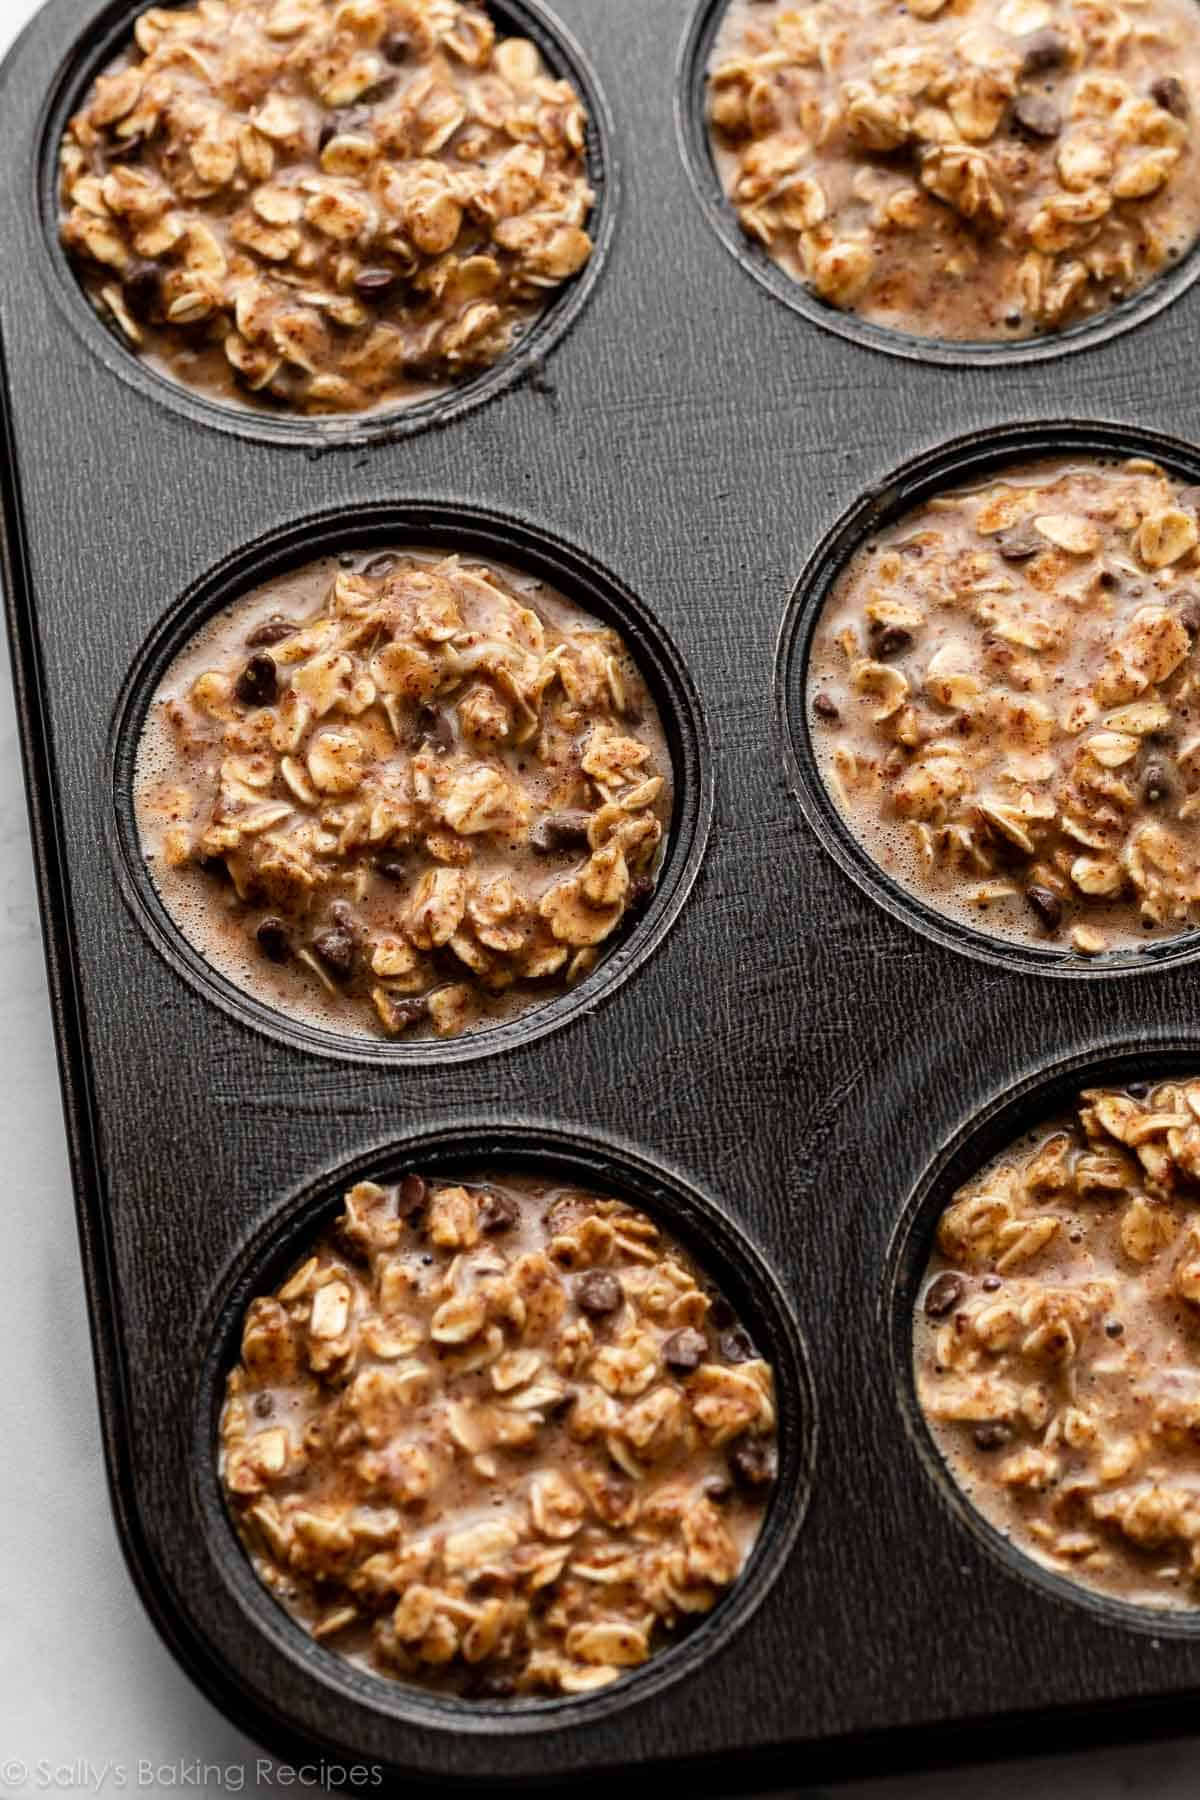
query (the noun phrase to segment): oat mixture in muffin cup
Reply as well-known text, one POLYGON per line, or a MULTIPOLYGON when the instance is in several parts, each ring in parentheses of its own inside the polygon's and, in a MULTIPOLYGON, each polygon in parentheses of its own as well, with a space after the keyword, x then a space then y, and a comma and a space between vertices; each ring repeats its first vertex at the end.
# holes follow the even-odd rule
POLYGON ((516 570, 425 550, 328 558, 269 582, 213 619, 167 670, 141 732, 135 779, 135 811, 151 875, 174 922, 224 976, 268 1005, 336 1032, 446 1036, 496 1023, 581 980, 649 903, 672 805, 671 758, 652 697, 620 637, 546 586, 516 570))
POLYGON ((67 130, 61 153, 62 238, 94 303, 133 348, 173 379, 223 400, 257 401, 302 413, 351 413, 427 397, 445 384, 495 363, 591 254, 584 104, 570 82, 552 76, 532 41, 499 35, 485 10, 460 0, 197 0, 194 5, 146 10, 135 22, 133 44, 98 78, 67 130))
POLYGON ((1195 152, 1193 107, 1200 99, 1200 46, 1193 0, 916 0, 902 7, 889 0, 733 0, 719 30, 708 70, 708 112, 719 175, 744 229, 784 270, 833 306, 918 337, 975 341, 1021 339, 1090 318, 1136 292, 1185 254, 1200 233, 1200 175, 1195 152))
POLYGON ((857 552, 830 592, 814 634, 808 668, 809 727, 820 773, 849 827, 878 866, 924 902, 979 931, 1092 956, 1175 936, 1200 922, 1200 492, 1143 459, 1122 462, 1077 458, 1013 467, 968 488, 935 496, 887 527, 857 552))
POLYGON ((954 1480, 988 1521, 1036 1561, 1101 1593, 1144 1606, 1193 1609, 1200 1597, 1200 1080, 1172 1079, 1159 1084, 1084 1091, 1075 1107, 1010 1148, 956 1194, 940 1222, 913 1323, 918 1400, 954 1480))
POLYGON ((315 1638, 387 1676, 474 1698, 586 1693, 645 1663, 711 1610, 737 1579, 762 1526, 776 1471, 774 1377, 748 1333, 687 1251, 645 1215, 614 1199, 507 1173, 459 1184, 408 1176, 395 1188, 362 1181, 345 1196, 345 1211, 276 1293, 251 1302, 221 1421, 221 1475, 228 1503, 259 1577, 315 1638))

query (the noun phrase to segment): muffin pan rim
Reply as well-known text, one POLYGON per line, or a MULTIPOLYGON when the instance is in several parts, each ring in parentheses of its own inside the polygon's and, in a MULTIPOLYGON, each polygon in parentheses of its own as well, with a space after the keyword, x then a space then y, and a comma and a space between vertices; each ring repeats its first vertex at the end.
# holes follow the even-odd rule
POLYGON ((825 852, 869 899, 902 924, 956 953, 1017 972, 1085 982, 1156 973, 1200 957, 1200 924, 1134 949, 1108 951, 1092 956, 1031 941, 1009 940, 963 924, 893 878, 871 856, 840 811, 821 774, 812 742, 814 727, 806 688, 812 643, 828 596, 854 556, 879 529, 897 522, 928 497, 1012 467, 1076 456, 1119 460, 1141 454, 1151 457, 1177 478, 1200 482, 1200 444, 1116 421, 1067 420, 1012 423, 950 439, 915 456, 861 494, 826 533, 805 564, 787 602, 777 644, 774 679, 775 709, 783 744, 789 790, 825 852))
MULTIPOLYGON (((590 62, 570 30, 542 0, 479 0, 509 31, 532 38, 554 74, 570 78, 581 94, 588 114, 586 168, 595 197, 587 223, 594 247, 585 268, 557 288, 504 355, 491 365, 421 401, 353 413, 321 415, 228 404, 155 369, 97 313, 59 236, 58 153, 65 123, 90 84, 129 39, 134 20, 147 0, 90 0, 40 108, 28 185, 39 253, 39 277, 76 336, 107 370, 145 397, 190 421, 253 443, 290 446, 313 458, 333 451, 386 445, 453 424, 521 383, 536 379, 561 342, 576 328, 609 259, 622 205, 621 174, 614 117, 590 62)), ((166 0, 174 7, 190 0, 166 0)))
POLYGON ((482 506, 423 498, 305 513, 225 555, 170 605, 136 653, 114 709, 104 776, 106 839, 123 900, 154 949, 194 991, 243 1023, 289 1046, 343 1061, 387 1064, 398 1070, 418 1064, 458 1065, 514 1050, 597 1010, 661 948, 688 902, 705 857, 715 805, 716 772, 704 702, 681 653, 650 606, 602 564, 550 528, 482 506), (132 800, 144 717, 169 666, 210 620, 268 578, 346 548, 404 548, 407 542, 453 551, 456 542, 470 553, 494 556, 552 585, 602 622, 614 624, 652 695, 672 759, 672 812, 658 862, 654 890, 645 912, 626 926, 593 970, 572 987, 557 987, 492 1026, 447 1037, 398 1038, 336 1031, 293 1016, 240 989, 192 944, 159 895, 142 854, 132 800))
POLYGON ((1181 297, 1200 276, 1200 236, 1155 278, 1124 300, 1063 329, 1022 339, 966 340, 929 338, 877 323, 823 301, 806 283, 794 278, 743 231, 722 186, 712 153, 706 117, 705 88, 708 61, 730 0, 696 0, 678 54, 675 84, 675 114, 679 148, 694 196, 710 225, 742 271, 777 301, 806 320, 864 348, 906 360, 948 367, 995 369, 1046 361, 1098 346, 1149 321, 1181 297))
POLYGON ((942 1517, 949 1517, 1015 1579, 1033 1586, 1061 1607, 1084 1608, 1102 1624, 1158 1638, 1200 1640, 1200 1602, 1187 1608, 1152 1608, 1090 1588, 1042 1564, 988 1520, 958 1483, 940 1452, 917 1397, 913 1350, 913 1318, 937 1225, 955 1191, 1028 1132, 1047 1125, 1082 1088, 1200 1076, 1200 1039, 1168 1032, 1160 1037, 1118 1038, 1069 1052, 994 1094, 972 1112, 933 1157, 903 1204, 885 1254, 878 1298, 878 1321, 886 1337, 895 1395, 910 1451, 936 1494, 942 1517))
POLYGON ((751 1233, 707 1191, 669 1163, 617 1138, 555 1120, 527 1117, 430 1125, 332 1164, 276 1203, 226 1267, 206 1300, 192 1341, 191 1360, 198 1371, 192 1392, 192 1502, 212 1565, 249 1626, 294 1669, 311 1669, 327 1688, 402 1725, 526 1736, 605 1718, 662 1691, 723 1651, 759 1609, 800 1544, 816 1476, 821 1419, 807 1341, 794 1304, 751 1233), (226 1377, 236 1359, 247 1302, 277 1285, 341 1209, 345 1191, 357 1180, 395 1181, 406 1173, 479 1179, 507 1167, 515 1174, 577 1176, 580 1188, 640 1206, 685 1246, 760 1341, 775 1373, 779 1469, 759 1532, 740 1575, 693 1630, 662 1646, 646 1662, 593 1694, 494 1703, 443 1696, 362 1668, 314 1641, 262 1584, 236 1532, 220 1483, 218 1430, 226 1377), (480 1152, 462 1147, 478 1138, 480 1152))

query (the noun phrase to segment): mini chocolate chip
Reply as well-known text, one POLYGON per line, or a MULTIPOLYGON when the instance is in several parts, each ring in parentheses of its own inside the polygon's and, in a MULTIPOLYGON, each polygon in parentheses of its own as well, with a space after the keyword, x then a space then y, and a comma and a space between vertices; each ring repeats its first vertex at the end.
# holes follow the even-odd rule
POLYGON ((159 265, 152 261, 137 261, 123 277, 123 287, 127 303, 135 318, 148 323, 160 309, 162 300, 162 271, 159 265))
POLYGON ((358 937, 358 927, 353 910, 349 902, 343 899, 339 899, 332 902, 330 909, 331 916, 336 924, 350 932, 353 936, 358 937))
POLYGON ((601 1271, 591 1271, 576 1284, 575 1297, 580 1310, 592 1317, 604 1317, 616 1311, 622 1304, 624 1297, 621 1281, 613 1274, 601 1271))
POLYGON ((981 1285, 983 1290, 990 1293, 998 1291, 1003 1284, 1001 1278, 994 1274, 989 1274, 982 1278, 981 1285))
POLYGON ((1025 891, 1025 898, 1047 933, 1055 933, 1061 925, 1063 913, 1063 903, 1060 897, 1047 887, 1035 884, 1028 887, 1025 891))
POLYGON ((511 1592, 513 1585, 512 1579, 500 1569, 494 1566, 482 1570, 470 1576, 467 1581, 467 1591, 473 1595, 507 1594, 511 1592))
POLYGON ((1190 104, 1187 92, 1182 82, 1175 75, 1166 75, 1158 78, 1152 83, 1149 91, 1152 99, 1163 109, 1180 119, 1185 119, 1189 116, 1190 104))
POLYGON ((481 1699, 510 1699, 517 1693, 515 1677, 500 1671, 490 1671, 482 1673, 473 1679, 470 1690, 473 1697, 481 1699))
POLYGON ((480 1229, 488 1234, 507 1231, 517 1224, 519 1217, 519 1206, 515 1199, 507 1193, 488 1192, 484 1197, 480 1206, 478 1220, 480 1229))
POLYGON ((975 1429, 972 1437, 976 1447, 984 1451, 990 1451, 1002 1448, 1012 1441, 1013 1433, 1012 1427, 1002 1421, 980 1423, 975 1429))
POLYGON ((1016 128, 1027 137, 1042 140, 1049 140, 1058 136, 1062 128, 1062 115, 1060 109, 1051 101, 1042 96, 1024 93, 1019 95, 1013 103, 1011 117, 1016 128))
POLYGON ((412 48, 411 39, 403 31, 392 31, 381 40, 380 49, 386 61, 394 65, 402 63, 407 60, 412 48))
POLYGON ((439 985, 439 988, 431 991, 440 991, 440 986, 451 985, 460 981, 463 974, 463 965, 457 954, 448 944, 433 947, 429 955, 436 972, 446 978, 445 982, 439 985))
POLYGON ((1019 311, 1010 311, 1005 317, 1005 324, 1012 329, 1017 329, 1023 324, 1023 314, 1019 311))
POLYGON ((644 873, 633 877, 627 890, 625 904, 625 918, 633 919, 644 910, 654 892, 654 882, 652 877, 644 873))
POLYGON ((1150 805, 1158 804, 1170 794, 1170 781, 1166 770, 1163 765, 1157 762, 1151 762, 1145 768, 1142 785, 1142 797, 1150 805))
POLYGON ((707 1340, 702 1333, 692 1328, 685 1327, 672 1334, 662 1345, 662 1359, 667 1368, 677 1374, 692 1374, 706 1358, 708 1350, 707 1340))
POLYGON ((1025 561, 1046 548, 1045 542, 1032 527, 1027 525, 1012 527, 993 534, 986 541, 1003 559, 1010 561, 1025 561))
POLYGON ((447 750, 453 747, 454 741, 453 727, 446 713, 430 704, 423 704, 418 710, 416 726, 418 748, 431 747, 441 750, 447 750))
POLYGON ((354 935, 343 925, 339 924, 317 935, 313 941, 313 949, 335 978, 344 979, 352 972, 355 963, 357 951, 354 935))
POLYGON ((732 1497, 733 1489, 732 1484, 729 1480, 718 1477, 712 1477, 706 1482, 702 1490, 707 1498, 715 1504, 720 1505, 725 1503, 732 1497))
POLYGON ((907 629, 895 624, 890 624, 880 628, 872 633, 872 646, 877 656, 883 659, 898 654, 913 643, 913 633, 907 629))
POLYGON ((1030 35, 1025 41, 1022 63, 1022 72, 1027 75, 1034 74, 1061 68, 1068 60, 1070 52, 1069 41, 1063 33, 1052 28, 1045 28, 1030 35))
POLYGON ((1106 1323, 1104 1328, 1106 1335, 1111 1339, 1118 1339, 1124 1334, 1124 1326, 1122 1322, 1118 1320, 1111 1320, 1106 1323))
POLYGON ((936 1277, 927 1290, 924 1299, 924 1308, 926 1315, 932 1318, 941 1318, 952 1312, 962 1299, 966 1290, 966 1284, 960 1275, 947 1271, 936 1277))
POLYGON ((400 998, 388 994, 387 999, 388 1029, 395 1034, 399 1034, 410 1029, 425 1019, 428 1014, 428 996, 400 998))
POLYGON ((353 277, 352 286, 359 295, 366 298, 376 298, 392 289, 400 278, 395 270, 378 266, 371 266, 361 270, 353 277))
POLYGON ((839 721, 841 716, 839 709, 830 696, 824 693, 819 693, 813 697, 813 711, 821 718, 830 722, 839 721))
POLYGON ((290 942, 286 927, 283 921, 277 917, 271 916, 262 920, 257 927, 255 935, 259 949, 273 963, 283 963, 288 960, 290 953, 290 942))
POLYGON ((243 704, 249 706, 264 706, 272 704, 277 697, 278 689, 277 669, 273 658, 263 650, 251 657, 244 667, 235 684, 235 696, 243 704))
POLYGON ((271 1416, 274 1410, 274 1399, 268 1392, 260 1392, 255 1396, 254 1405, 254 1411, 259 1418, 267 1418, 271 1416))
POLYGON ((246 645, 251 648, 270 647, 292 635, 300 628, 297 622, 279 614, 275 614, 261 623, 248 634, 245 640, 246 645))
POLYGON ((428 1195, 428 1184, 424 1178, 416 1174, 409 1174, 402 1179, 397 1188, 397 1205, 401 1217, 407 1219, 422 1211, 426 1203, 428 1195))
POLYGON ((714 1325, 721 1329, 736 1323, 736 1316, 732 1306, 725 1296, 710 1285, 706 1285, 705 1292, 710 1304, 710 1316, 714 1325))
POLYGON ((591 815, 584 810, 566 810, 546 815, 531 832, 530 844, 539 854, 553 854, 561 851, 585 847, 588 842, 588 831, 591 815))
POLYGON ((1191 595, 1181 596, 1182 603, 1179 608, 1179 618, 1186 631, 1194 638, 1200 631, 1200 600, 1191 595))
POLYGON ((760 1489, 774 1481, 776 1473, 776 1458, 773 1446, 759 1438, 743 1438, 732 1446, 728 1455, 728 1461, 731 1472, 738 1484, 754 1489, 760 1489))
POLYGON ((753 1360, 756 1354, 753 1343, 747 1331, 741 1325, 736 1324, 720 1332, 718 1343, 719 1352, 727 1361, 735 1364, 753 1360))
POLYGON ((408 864, 403 856, 392 853, 377 858, 374 867, 381 876, 394 883, 402 883, 408 876, 408 864))

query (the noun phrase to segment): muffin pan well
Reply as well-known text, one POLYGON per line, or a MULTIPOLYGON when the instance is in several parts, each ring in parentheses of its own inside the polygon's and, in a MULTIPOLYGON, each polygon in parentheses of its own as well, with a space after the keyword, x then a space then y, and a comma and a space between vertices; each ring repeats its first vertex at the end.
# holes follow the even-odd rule
POLYGON ((697 205, 677 132, 682 47, 696 25, 692 0, 512 1, 503 16, 572 35, 609 102, 599 271, 563 299, 573 325, 543 361, 536 334, 469 409, 466 392, 395 444, 383 428, 235 419, 169 393, 92 319, 54 243, 45 183, 61 109, 134 12, 125 0, 49 0, 0 75, 3 407, 3 570, 111 1483, 121 1536, 140 1590, 168 1644, 206 1692, 248 1731, 287 1754, 376 1763, 414 1790, 591 1782, 667 1769, 691 1791, 743 1788, 1188 1722, 1200 1682, 1198 1635, 1115 1616, 1017 1568, 932 1482, 893 1349, 908 1200, 1008 1094, 1029 1095, 1050 1071, 1082 1086, 1118 1046, 1137 1045, 1146 1072, 1200 1066, 1193 970, 1171 955, 1062 982, 1029 959, 991 959, 924 928, 831 855, 828 820, 795 805, 804 784, 793 700, 816 563, 931 480, 979 459, 1140 445, 1195 479, 1200 426, 1191 386, 1200 304, 1194 287, 1132 330, 1038 344, 1020 360, 883 356, 748 278, 697 205), (240 1304, 290 1257, 354 1173, 488 1166, 502 1152, 615 1188, 682 1231, 771 1330, 790 1447, 768 1527, 742 1584, 694 1635, 625 1683, 548 1709, 445 1708, 337 1670, 265 1597, 238 1547, 215 1481, 215 1406, 240 1304), (157 671, 208 608, 329 542, 394 543, 398 528, 537 566, 623 630, 655 684, 676 754, 677 832, 655 907, 544 1032, 434 1046, 331 1047, 257 1017, 189 961, 160 916, 126 828, 129 749, 157 671))
POLYGON ((1174 480, 1190 485, 1200 471, 1200 458, 1188 443, 1124 426, 1063 421, 1052 424, 1002 426, 986 434, 954 440, 914 460, 857 500, 814 552, 794 592, 781 634, 776 675, 777 700, 793 788, 808 822, 846 872, 880 903, 927 935, 956 949, 1000 964, 1068 978, 1137 973, 1188 960, 1200 952, 1200 933, 1185 924, 1173 932, 1087 956, 1074 950, 1065 932, 1057 939, 1010 935, 988 930, 986 910, 972 918, 939 906, 931 890, 893 876, 854 829, 819 767, 813 737, 827 728, 813 710, 809 676, 814 641, 828 596, 858 551, 872 545, 876 534, 916 513, 939 495, 983 485, 1005 474, 1059 461, 1118 465, 1134 458, 1153 462, 1174 480))
POLYGON ((568 79, 584 102, 587 124, 583 153, 587 181, 595 197, 587 223, 593 249, 581 274, 550 292, 547 305, 516 334, 510 351, 489 366, 435 389, 428 398, 385 403, 360 413, 296 414, 258 402, 237 403, 185 385, 134 351, 117 324, 91 301, 59 238, 61 187, 59 156, 65 126, 84 101, 93 82, 127 46, 133 22, 144 7, 113 4, 91 16, 77 12, 69 30, 71 46, 41 98, 36 197, 62 306, 69 321, 120 376, 186 414, 232 432, 261 440, 320 445, 402 437, 461 416, 535 370, 574 324, 601 274, 614 231, 619 205, 617 164, 611 150, 612 123, 606 100, 583 54, 562 25, 538 0, 502 0, 491 15, 503 36, 528 38, 535 44, 551 77, 568 79))
MULTIPOLYGON (((1200 242, 1184 248, 1146 285, 1091 317, 1080 319, 1059 332, 1016 339, 946 340, 883 324, 828 303, 806 283, 798 280, 743 228, 722 184, 714 140, 708 125, 708 78, 726 10, 726 0, 701 0, 692 17, 679 59, 677 112, 680 142, 696 197, 716 232, 745 272, 786 305, 830 331, 889 354, 955 367, 990 367, 1050 359, 1103 342, 1153 316, 1185 292, 1200 273, 1200 242)), ((1015 37, 1022 28, 1009 25, 1015 37)))
POLYGON ((402 1144, 383 1144, 277 1204, 270 1222, 225 1276, 194 1347, 200 1374, 193 1415, 204 1521, 222 1577, 297 1669, 315 1664, 336 1690, 366 1695, 395 1718, 461 1729, 480 1712, 500 1728, 513 1724, 553 1726, 634 1705, 640 1696, 679 1682, 738 1634, 768 1594, 792 1549, 805 1517, 816 1453, 818 1422, 808 1360, 794 1313, 770 1269, 730 1219, 702 1194, 651 1158, 573 1129, 544 1125, 517 1127, 417 1131, 402 1144), (395 1182, 417 1172, 433 1185, 511 1178, 605 1194, 637 1208, 704 1262, 703 1272, 756 1338, 756 1348, 774 1369, 778 1462, 759 1533, 740 1576, 728 1591, 644 1663, 593 1694, 462 1701, 401 1680, 388 1680, 329 1645, 315 1644, 260 1584, 233 1538, 233 1528, 220 1488, 214 1451, 228 1370, 237 1362, 247 1304, 254 1295, 274 1291, 340 1209, 341 1198, 356 1181, 395 1182))
POLYGON ((335 515, 315 515, 268 535, 202 578, 163 619, 137 658, 121 704, 109 773, 114 847, 122 883, 132 908, 163 955, 218 1002, 264 1030, 321 1053, 385 1062, 462 1061, 524 1042, 589 1009, 652 954, 683 906, 704 854, 713 808, 713 767, 703 706, 680 655, 647 605, 592 559, 551 533, 473 506, 389 503, 348 507, 335 515), (616 932, 589 976, 571 985, 552 987, 511 1016, 464 1035, 447 1038, 372 1037, 288 1014, 235 983, 185 937, 148 873, 134 808, 138 747, 146 715, 165 672, 208 621, 261 585, 316 560, 404 545, 505 563, 525 577, 543 582, 621 637, 654 699, 671 757, 672 811, 655 868, 655 885, 646 909, 616 932))
MULTIPOLYGON (((1145 1578, 1148 1603, 1089 1582, 1085 1566, 1074 1580, 1070 1558, 1033 1557, 1015 1529, 1011 1535, 972 1503, 972 1488, 957 1482, 918 1398, 914 1351, 913 1308, 919 1307, 940 1220, 953 1199, 997 1158, 1019 1164, 1045 1139, 1048 1127, 1070 1117, 1082 1090, 1115 1090, 1145 1098, 1165 1083, 1187 1084, 1194 1079, 1193 1049, 1182 1041, 1165 1041, 1151 1050, 1114 1044, 1095 1057, 1071 1056, 998 1096, 960 1130, 926 1171, 900 1220, 882 1291, 882 1305, 890 1320, 893 1365, 899 1401, 916 1450, 945 1508, 1015 1575, 1129 1630, 1196 1640, 1200 1618, 1187 1604, 1187 1578, 1177 1587, 1145 1578)), ((1165 1321, 1172 1308, 1171 1268, 1180 1258, 1178 1242, 1162 1256, 1123 1257, 1120 1273, 1146 1279, 1145 1300, 1158 1299, 1165 1321)), ((1171 1465, 1161 1473, 1165 1487, 1188 1474, 1180 1466, 1190 1447, 1152 1427, 1147 1443, 1150 1459, 1171 1465)), ((1144 1542, 1146 1572, 1171 1565, 1181 1545, 1149 1534, 1144 1542)), ((1157 1396, 1186 1392, 1186 1350, 1157 1396)), ((1099 1193, 1078 1205, 1079 1216, 1112 1217, 1112 1209, 1099 1193)), ((964 1286, 986 1293, 988 1263, 982 1261, 964 1286)), ((1144 1372, 1127 1376, 1131 1383, 1144 1379, 1153 1391, 1153 1363, 1147 1360, 1144 1372)), ((1139 1402, 1136 1424, 1149 1423, 1151 1404, 1139 1402)), ((1134 1540, 1121 1534, 1113 1538, 1120 1551, 1129 1551, 1134 1540)), ((1016 1279, 1037 1271, 1032 1263, 1012 1269, 1016 1279)), ((991 1292, 1003 1294, 1003 1282, 991 1278, 991 1292)))

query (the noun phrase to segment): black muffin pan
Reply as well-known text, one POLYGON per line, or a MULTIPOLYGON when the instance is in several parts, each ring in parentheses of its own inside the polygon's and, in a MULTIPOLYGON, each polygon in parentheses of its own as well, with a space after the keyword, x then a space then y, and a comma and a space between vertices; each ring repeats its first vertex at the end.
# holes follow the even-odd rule
POLYGON ((1200 1070, 1194 938, 1090 966, 950 928, 864 863, 815 783, 802 695, 808 630, 837 560, 930 484, 1036 454, 1146 452, 1200 482, 1196 258, 1107 318, 1050 344, 954 349, 873 332, 786 285, 741 239, 722 204, 700 130, 701 72, 716 13, 692 0, 496 0, 500 25, 529 33, 587 91, 597 205, 594 261, 496 371, 408 413, 326 423, 219 409, 140 366, 89 308, 55 242, 54 156, 65 114, 135 16, 130 0, 49 0, 0 75, 4 580, 108 1467, 119 1532, 137 1585, 166 1642, 204 1690, 250 1733, 290 1759, 380 1766, 391 1790, 610 1785, 619 1773, 717 1791, 1192 1724, 1200 1673, 1200 1618, 1149 1615, 1087 1597, 1013 1553, 951 1491, 915 1409, 908 1355, 908 1311, 937 1210, 964 1174, 1090 1079, 1200 1070), (602 1693, 554 1702, 463 1707, 370 1676, 308 1640, 252 1577, 222 1506, 215 1466, 216 1410, 245 1299, 284 1270, 356 1176, 512 1167, 623 1193, 678 1232, 729 1290, 779 1371, 781 1473, 759 1545, 735 1593, 678 1645, 602 1693), (667 720, 678 797, 660 885, 646 914, 579 989, 495 1033, 445 1042, 352 1043, 284 1022, 222 983, 180 939, 147 882, 129 812, 132 748, 154 678, 192 627, 247 585, 319 553, 412 541, 495 554, 544 576, 625 632, 667 720))

